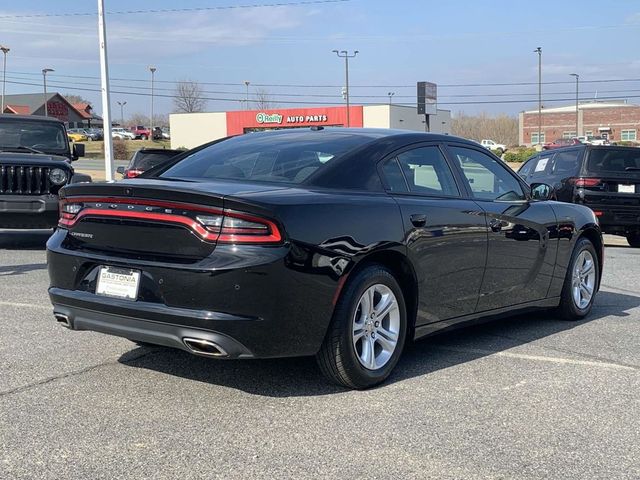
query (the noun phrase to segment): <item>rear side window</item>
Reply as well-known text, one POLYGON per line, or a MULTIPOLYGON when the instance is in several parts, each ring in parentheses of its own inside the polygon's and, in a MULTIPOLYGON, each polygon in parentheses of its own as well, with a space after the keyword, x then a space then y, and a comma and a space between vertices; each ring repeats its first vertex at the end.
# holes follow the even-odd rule
POLYGON ((569 151, 559 152, 554 155, 550 170, 550 174, 563 177, 573 176, 578 174, 582 154, 584 150, 573 150, 569 151))
POLYGON ((446 161, 439 148, 435 146, 430 146, 413 149, 402 153, 397 156, 397 160, 411 192, 428 195, 458 196, 459 192, 452 173, 446 161))
POLYGON ((594 149, 590 151, 587 163, 587 171, 590 173, 621 173, 636 172, 640 171, 640 149, 636 150, 628 150, 610 149, 594 149))
POLYGON ((537 157, 533 157, 524 163, 521 167, 517 172, 519 176, 520 176, 524 179, 526 179, 527 175, 530 174, 533 167, 537 161, 537 157))
POLYGON ((178 153, 172 152, 170 153, 138 153, 134 159, 133 164, 130 168, 135 168, 139 169, 148 170, 166 161, 176 155, 178 153))

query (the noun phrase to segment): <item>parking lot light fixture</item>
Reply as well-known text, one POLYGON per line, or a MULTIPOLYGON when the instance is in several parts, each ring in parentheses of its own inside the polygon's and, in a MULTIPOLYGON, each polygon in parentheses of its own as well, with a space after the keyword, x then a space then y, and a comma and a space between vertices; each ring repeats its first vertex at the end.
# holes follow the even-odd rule
POLYGON ((157 69, 153 66, 149 66, 149 70, 151 73, 151 112, 150 123, 151 139, 153 139, 153 132, 154 124, 153 126, 154 120, 153 121, 154 111, 154 75, 157 69))
POLYGON ((542 116, 541 112, 542 108, 542 65, 541 61, 542 55, 542 47, 537 47, 533 52, 538 54, 538 145, 541 145, 542 120, 542 116))
POLYGON ((388 92, 388 94, 387 94, 389 98, 389 105, 393 104, 392 103, 392 98, 395 94, 395 92, 388 92))
POLYGON ((1 101, 0 114, 4 113, 5 99, 6 77, 6 63, 7 55, 10 50, 7 46, 0 45, 0 50, 3 54, 3 76, 1 101))
POLYGON ((249 89, 250 81, 245 80, 244 83, 246 89, 245 106, 246 110, 249 110, 249 89))
POLYGON ((568 75, 575 77, 576 83, 576 103, 575 107, 576 113, 576 137, 580 136, 579 135, 578 126, 579 128, 579 75, 580 74, 572 73, 568 75))
POLYGON ((347 118, 347 127, 350 127, 350 102, 349 79, 349 58, 354 58, 360 51, 356 50, 351 53, 345 50, 340 51, 336 50, 331 51, 336 54, 340 58, 345 58, 345 84, 346 96, 347 118))
POLYGON ((44 104, 45 112, 45 117, 47 117, 48 116, 47 93, 46 78, 47 74, 48 73, 56 71, 50 68, 44 68, 43 70, 42 68, 43 80, 44 104))
POLYGON ((126 101, 120 102, 121 101, 117 101, 117 103, 120 107, 121 113, 121 127, 124 127, 124 107, 127 103, 126 101))

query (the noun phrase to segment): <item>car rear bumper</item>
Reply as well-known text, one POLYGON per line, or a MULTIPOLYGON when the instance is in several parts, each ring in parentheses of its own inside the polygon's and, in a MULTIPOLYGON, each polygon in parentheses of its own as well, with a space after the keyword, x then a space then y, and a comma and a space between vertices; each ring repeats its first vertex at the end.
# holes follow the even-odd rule
POLYGON ((640 207, 633 207, 602 205, 588 205, 596 214, 599 220, 600 226, 604 233, 622 234, 632 232, 636 232, 640 230, 640 207))
POLYGON ((52 228, 57 225, 59 216, 58 209, 58 197, 55 195, 0 195, 0 228, 52 228))

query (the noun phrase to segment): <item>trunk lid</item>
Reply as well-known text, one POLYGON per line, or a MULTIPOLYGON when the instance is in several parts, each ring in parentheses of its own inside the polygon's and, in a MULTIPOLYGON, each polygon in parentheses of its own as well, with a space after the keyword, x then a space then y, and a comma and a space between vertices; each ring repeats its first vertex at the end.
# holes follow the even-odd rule
MULTIPOLYGON (((245 193, 265 191, 284 188, 265 185, 225 182, 190 182, 137 179, 112 183, 68 185, 61 193, 61 223, 69 232, 63 243, 64 248, 115 257, 175 263, 193 263, 211 254, 215 248, 218 238, 215 225, 216 219, 223 218, 224 200, 227 195, 241 196, 245 193)), ((246 211, 263 214, 259 207, 247 205, 246 211)))

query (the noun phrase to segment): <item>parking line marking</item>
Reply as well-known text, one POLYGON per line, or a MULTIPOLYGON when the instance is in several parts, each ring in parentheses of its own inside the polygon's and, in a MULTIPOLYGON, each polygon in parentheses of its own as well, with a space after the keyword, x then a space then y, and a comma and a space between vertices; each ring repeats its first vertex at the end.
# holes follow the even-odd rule
POLYGON ((53 307, 50 304, 49 306, 43 305, 30 304, 13 302, 1 301, 0 302, 0 306, 9 306, 21 308, 37 308, 41 309, 52 310, 53 307))
POLYGON ((498 356, 536 361, 540 361, 561 364, 568 364, 608 368, 623 370, 639 371, 640 367, 637 367, 613 363, 571 359, 559 357, 552 357, 533 355, 523 354, 505 351, 495 351, 469 348, 461 348, 441 346, 433 346, 437 349, 461 353, 471 353, 480 354, 488 356, 498 356))

